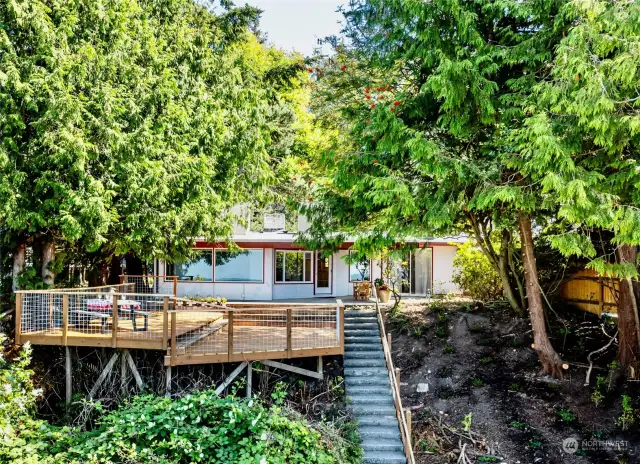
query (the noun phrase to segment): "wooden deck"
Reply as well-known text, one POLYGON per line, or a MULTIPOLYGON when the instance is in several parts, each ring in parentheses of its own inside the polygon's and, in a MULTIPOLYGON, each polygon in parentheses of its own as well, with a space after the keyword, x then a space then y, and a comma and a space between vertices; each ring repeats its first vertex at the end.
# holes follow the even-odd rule
POLYGON ((16 295, 16 342, 46 345, 100 347, 166 350, 165 362, 167 366, 192 364, 274 359, 344 354, 344 306, 339 302, 320 304, 306 303, 241 303, 228 307, 200 303, 196 306, 169 295, 131 294, 110 294, 105 298, 113 298, 113 306, 101 314, 88 310, 87 301, 96 296, 95 292, 20 291, 16 295), (136 331, 129 313, 118 306, 118 299, 136 302, 139 307, 136 311, 136 331))

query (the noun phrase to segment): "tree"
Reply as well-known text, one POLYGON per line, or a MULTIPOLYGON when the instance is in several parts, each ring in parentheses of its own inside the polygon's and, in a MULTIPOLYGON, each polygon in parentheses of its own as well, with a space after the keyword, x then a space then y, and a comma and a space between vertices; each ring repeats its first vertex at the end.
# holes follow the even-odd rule
POLYGON ((41 263, 42 278, 50 285, 55 251, 64 248, 96 256, 95 265, 103 269, 129 251, 142 258, 178 259, 189 254, 196 236, 214 240, 229 237, 234 221, 231 206, 246 201, 260 201, 277 179, 273 172, 294 142, 286 139, 295 129, 290 83, 303 80, 302 60, 265 47, 248 31, 256 25, 260 10, 251 7, 233 8, 226 0, 216 11, 191 0, 155 0, 151 2, 116 0, 106 4, 85 0, 63 3, 48 0, 0 1, 0 156, 0 214, 5 241, 13 242, 16 272, 24 266, 24 246, 30 246, 41 263))
POLYGON ((566 12, 575 25, 557 47, 552 65, 525 105, 529 115, 523 127, 515 133, 514 144, 518 149, 509 162, 544 187, 548 199, 559 206, 558 216, 566 224, 565 231, 552 238, 552 244, 566 255, 578 255, 591 260, 588 266, 605 275, 621 278, 618 310, 620 334, 618 359, 625 368, 635 364, 640 353, 640 329, 638 321, 637 260, 637 247, 640 243, 640 171, 638 167, 640 142, 640 57, 637 51, 640 46, 640 3, 632 1, 615 2, 605 0, 573 2, 566 12))
POLYGON ((522 123, 521 100, 527 97, 570 23, 559 13, 565 1, 537 2, 468 2, 437 0, 432 2, 365 0, 352 2, 346 14, 346 35, 353 46, 339 46, 340 53, 317 72, 319 79, 319 110, 334 118, 338 107, 350 134, 345 150, 322 159, 319 164, 330 169, 321 202, 305 209, 317 225, 306 237, 310 243, 335 243, 335 231, 358 235, 357 249, 380 248, 413 237, 464 232, 473 235, 500 276, 506 297, 516 313, 528 304, 537 341, 535 345, 545 372, 561 376, 562 363, 547 338, 532 239, 532 220, 541 225, 556 212, 546 204, 540 188, 503 163, 502 154, 511 150, 510 133, 522 123), (494 234, 499 236, 500 252, 492 248, 494 234), (522 249, 521 258, 515 246, 519 230, 522 249), (521 278, 521 267, 525 268, 526 287, 521 278))

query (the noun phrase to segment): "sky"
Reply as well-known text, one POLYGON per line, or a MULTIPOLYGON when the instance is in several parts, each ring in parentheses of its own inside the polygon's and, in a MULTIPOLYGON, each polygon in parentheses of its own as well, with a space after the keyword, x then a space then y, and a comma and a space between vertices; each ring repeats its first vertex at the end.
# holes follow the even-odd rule
MULTIPOLYGON (((329 35, 338 34, 341 28, 339 22, 342 18, 341 14, 336 12, 339 6, 348 3, 348 0, 243 0, 247 3, 264 11, 260 23, 260 29, 267 34, 269 42, 279 48, 301 52, 306 56, 312 55, 318 39, 329 35)), ((242 5, 244 1, 239 0, 235 2, 237 6, 242 5)))

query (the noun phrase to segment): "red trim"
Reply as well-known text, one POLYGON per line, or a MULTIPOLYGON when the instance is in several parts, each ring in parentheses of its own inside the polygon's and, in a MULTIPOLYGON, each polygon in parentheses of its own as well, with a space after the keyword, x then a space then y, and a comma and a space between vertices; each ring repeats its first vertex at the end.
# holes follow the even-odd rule
POLYGON ((215 254, 217 250, 228 250, 228 248, 215 248, 213 251, 213 283, 226 284, 253 284, 260 285, 265 283, 265 248, 242 248, 245 250, 258 250, 262 251, 262 281, 219 281, 215 280, 215 254))
MULTIPOLYGON (((291 249, 273 248, 273 285, 314 285, 314 293, 315 291, 315 283, 314 278, 315 274, 314 270, 313 261, 314 252, 310 250, 306 250, 302 248, 295 249, 291 249), (299 251, 310 252, 312 256, 312 265, 311 267, 312 277, 311 281, 281 282, 276 282, 276 257, 278 251, 288 252, 289 251, 299 251)), ((284 279, 284 273, 283 276, 284 279)))

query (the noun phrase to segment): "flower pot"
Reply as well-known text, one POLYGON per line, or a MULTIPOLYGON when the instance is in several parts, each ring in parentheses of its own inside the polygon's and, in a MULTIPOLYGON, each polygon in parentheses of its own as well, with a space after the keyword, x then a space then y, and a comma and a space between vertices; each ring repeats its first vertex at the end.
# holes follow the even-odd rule
POLYGON ((380 302, 383 303, 388 303, 390 300, 391 295, 391 291, 390 290, 376 289, 376 292, 380 302))

